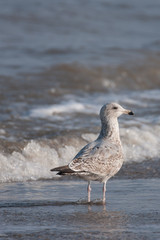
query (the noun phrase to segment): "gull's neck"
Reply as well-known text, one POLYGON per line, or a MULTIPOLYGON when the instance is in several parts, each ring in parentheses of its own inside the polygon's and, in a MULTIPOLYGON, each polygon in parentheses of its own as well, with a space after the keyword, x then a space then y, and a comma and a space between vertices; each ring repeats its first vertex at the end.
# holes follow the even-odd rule
POLYGON ((107 139, 111 139, 116 141, 120 141, 119 130, 119 126, 117 118, 113 117, 114 118, 105 119, 103 122, 102 120, 101 131, 99 135, 98 139, 103 139, 101 138, 107 139))

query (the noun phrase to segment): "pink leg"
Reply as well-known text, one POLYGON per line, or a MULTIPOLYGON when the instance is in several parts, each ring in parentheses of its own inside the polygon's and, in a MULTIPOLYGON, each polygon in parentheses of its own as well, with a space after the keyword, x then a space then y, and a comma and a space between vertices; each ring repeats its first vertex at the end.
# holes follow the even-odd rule
POLYGON ((90 196, 91 190, 90 181, 88 181, 88 185, 87 189, 88 193, 88 202, 90 202, 90 196))
POLYGON ((103 185, 103 199, 102 200, 104 205, 106 201, 106 195, 105 197, 106 189, 106 182, 104 182, 103 185))

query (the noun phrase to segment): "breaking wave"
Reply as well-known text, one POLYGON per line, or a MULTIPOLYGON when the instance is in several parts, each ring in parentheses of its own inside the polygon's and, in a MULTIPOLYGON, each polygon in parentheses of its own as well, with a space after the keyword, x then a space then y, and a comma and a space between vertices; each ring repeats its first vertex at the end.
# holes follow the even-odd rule
MULTIPOLYGON (((50 169, 57 166, 69 163, 73 157, 74 157, 78 150, 88 142, 94 140, 97 136, 96 134, 84 133, 80 137, 70 138, 66 137, 62 139, 58 139, 42 141, 37 141, 33 140, 28 142, 20 151, 13 151, 12 153, 8 153, 4 154, 2 151, 0 154, 0 182, 25 181, 32 180, 47 179, 51 179, 56 176, 54 172, 50 172, 50 169)), ((122 127, 120 131, 121 139, 123 144, 125 157, 125 162, 134 164, 134 162, 139 162, 151 160, 152 161, 159 158, 160 152, 159 145, 160 147, 160 140, 158 136, 157 137, 157 132, 160 132, 160 126, 149 126, 145 125, 144 127, 134 127, 126 128, 122 127)))

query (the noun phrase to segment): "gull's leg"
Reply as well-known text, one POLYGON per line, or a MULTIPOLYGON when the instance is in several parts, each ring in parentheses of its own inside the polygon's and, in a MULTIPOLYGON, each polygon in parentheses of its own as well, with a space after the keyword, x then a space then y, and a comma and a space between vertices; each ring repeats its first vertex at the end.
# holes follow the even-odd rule
POLYGON ((91 181, 88 181, 88 185, 87 189, 88 195, 88 202, 90 202, 91 189, 90 182, 91 181))
POLYGON ((105 204, 106 198, 105 194, 106 192, 106 182, 104 182, 103 185, 103 200, 102 198, 103 204, 105 204))

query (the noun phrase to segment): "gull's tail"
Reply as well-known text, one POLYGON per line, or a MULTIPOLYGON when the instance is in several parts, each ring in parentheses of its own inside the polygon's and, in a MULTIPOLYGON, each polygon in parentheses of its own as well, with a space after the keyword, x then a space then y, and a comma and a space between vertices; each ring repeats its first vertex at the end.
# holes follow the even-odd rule
POLYGON ((74 171, 69 168, 68 165, 64 165, 66 166, 63 166, 51 169, 50 171, 56 171, 57 173, 57 175, 70 175, 74 173, 74 171))

